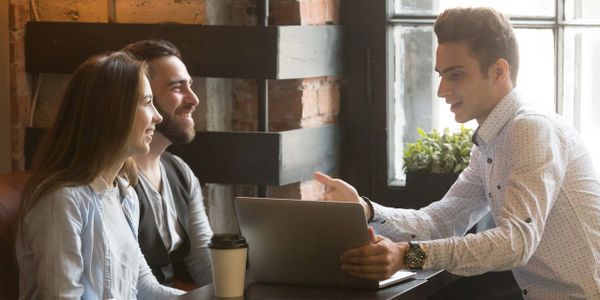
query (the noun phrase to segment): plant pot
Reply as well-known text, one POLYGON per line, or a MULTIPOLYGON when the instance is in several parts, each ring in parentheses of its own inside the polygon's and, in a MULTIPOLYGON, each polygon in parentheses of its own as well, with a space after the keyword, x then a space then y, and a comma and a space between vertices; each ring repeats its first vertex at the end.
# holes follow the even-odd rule
POLYGON ((428 180, 428 187, 427 191, 428 197, 431 201, 431 202, 439 200, 443 198, 443 197, 454 183, 458 177, 460 173, 429 173, 428 180))
POLYGON ((410 202, 409 207, 418 209, 442 198, 456 180, 460 173, 431 173, 427 171, 418 171, 414 172, 406 172, 406 188, 409 195, 410 202))
POLYGON ((426 190, 429 183, 428 176, 429 178, 429 172, 425 171, 417 171, 413 172, 406 172, 406 187, 408 191, 411 195, 414 193, 420 193, 426 190))

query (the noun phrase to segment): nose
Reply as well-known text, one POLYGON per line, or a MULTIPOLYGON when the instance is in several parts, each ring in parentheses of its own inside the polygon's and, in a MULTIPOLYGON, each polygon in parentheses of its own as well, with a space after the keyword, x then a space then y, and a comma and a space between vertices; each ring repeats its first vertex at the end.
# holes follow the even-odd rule
POLYGON ((441 79, 440 77, 440 81, 438 86, 437 95, 440 98, 446 98, 450 93, 450 89, 443 76, 441 79))
POLYGON ((188 92, 186 98, 187 101, 194 106, 198 105, 199 104, 199 100, 197 96, 192 89, 190 84, 190 86, 188 86, 188 92))
POLYGON ((158 111, 154 105, 153 106, 153 111, 152 122, 155 124, 161 123, 163 121, 163 117, 162 116, 158 111))

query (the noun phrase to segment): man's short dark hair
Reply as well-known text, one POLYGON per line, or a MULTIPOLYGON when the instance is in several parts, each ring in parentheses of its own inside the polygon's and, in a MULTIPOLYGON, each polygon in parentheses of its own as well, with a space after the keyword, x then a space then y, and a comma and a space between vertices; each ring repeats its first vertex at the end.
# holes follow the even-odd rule
POLYGON ((160 39, 152 39, 148 40, 144 40, 129 44, 121 50, 127 51, 134 55, 137 59, 146 61, 150 61, 156 58, 164 57, 169 56, 175 56, 181 59, 181 54, 178 48, 172 43, 168 41, 160 39))
POLYGON ((438 44, 457 42, 464 42, 469 46, 471 54, 474 58, 478 60, 482 74, 487 77, 487 71, 490 66, 495 63, 498 58, 503 58, 508 62, 510 70, 511 81, 515 86, 517 77, 519 65, 519 54, 518 45, 512 27, 508 18, 504 15, 491 8, 453 8, 446 10, 439 15, 434 25, 434 30, 438 40, 438 44))

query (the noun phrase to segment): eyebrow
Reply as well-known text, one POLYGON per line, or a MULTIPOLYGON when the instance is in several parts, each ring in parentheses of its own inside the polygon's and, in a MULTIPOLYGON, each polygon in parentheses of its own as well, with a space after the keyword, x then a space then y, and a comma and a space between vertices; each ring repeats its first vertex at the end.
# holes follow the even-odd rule
POLYGON ((174 86, 172 85, 182 84, 191 83, 193 82, 192 79, 179 79, 175 80, 169 81, 168 86, 174 86))
POLYGON ((449 67, 441 71, 440 71, 436 68, 435 67, 435 71, 440 74, 442 74, 458 69, 462 69, 465 67, 461 66, 452 66, 450 67, 449 67))

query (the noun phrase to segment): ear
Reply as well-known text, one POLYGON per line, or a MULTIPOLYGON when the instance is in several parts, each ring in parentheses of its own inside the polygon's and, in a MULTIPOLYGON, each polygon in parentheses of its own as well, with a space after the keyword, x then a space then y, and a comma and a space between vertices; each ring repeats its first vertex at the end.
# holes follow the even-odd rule
POLYGON ((505 59, 501 58, 498 58, 495 63, 491 66, 489 75, 493 78, 495 83, 504 83, 511 80, 510 75, 510 68, 508 63, 505 59))

